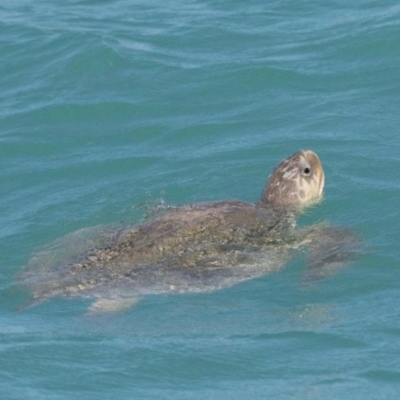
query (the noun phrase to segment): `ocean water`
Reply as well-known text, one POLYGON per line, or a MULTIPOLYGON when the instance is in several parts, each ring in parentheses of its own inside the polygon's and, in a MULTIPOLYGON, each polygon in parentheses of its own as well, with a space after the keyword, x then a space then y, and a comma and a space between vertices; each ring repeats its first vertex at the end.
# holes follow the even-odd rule
POLYGON ((0 3, 0 180, 0 399, 265 399, 334 399, 397 398, 400 391, 400 239, 399 207, 400 179, 400 6, 397 1, 377 0, 314 2, 300 0, 246 1, 175 0, 115 1, 73 0, 57 1, 5 0, 0 3), (364 249, 359 258, 326 278, 306 285, 307 260, 303 256, 285 265, 280 272, 212 293, 171 296, 148 296, 128 311, 94 318, 85 315, 90 300, 55 299, 24 311, 17 310, 30 294, 16 283, 16 277, 39 247, 77 229, 122 221, 129 223, 140 222, 148 209, 161 202, 169 205, 226 199, 257 201, 267 176, 277 162, 303 147, 318 152, 326 172, 325 201, 302 216, 298 224, 307 225, 322 221, 348 226, 362 238, 364 249))

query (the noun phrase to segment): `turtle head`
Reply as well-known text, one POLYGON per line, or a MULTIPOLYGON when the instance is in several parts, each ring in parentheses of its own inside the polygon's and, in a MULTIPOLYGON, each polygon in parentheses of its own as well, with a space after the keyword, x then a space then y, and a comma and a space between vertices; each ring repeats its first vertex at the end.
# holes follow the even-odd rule
POLYGON ((270 207, 276 209, 285 211, 298 212, 311 205, 321 200, 324 186, 324 172, 320 161, 316 153, 310 150, 301 150, 279 163, 268 179, 261 198, 260 205, 264 207, 270 207))

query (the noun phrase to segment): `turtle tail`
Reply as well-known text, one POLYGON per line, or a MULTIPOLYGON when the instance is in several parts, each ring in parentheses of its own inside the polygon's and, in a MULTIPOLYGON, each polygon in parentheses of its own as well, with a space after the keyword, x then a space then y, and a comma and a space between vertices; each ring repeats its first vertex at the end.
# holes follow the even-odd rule
POLYGON ((46 301, 48 299, 41 297, 33 297, 33 298, 25 302, 19 306, 17 306, 15 310, 18 312, 22 312, 25 311, 30 308, 40 304, 46 301))

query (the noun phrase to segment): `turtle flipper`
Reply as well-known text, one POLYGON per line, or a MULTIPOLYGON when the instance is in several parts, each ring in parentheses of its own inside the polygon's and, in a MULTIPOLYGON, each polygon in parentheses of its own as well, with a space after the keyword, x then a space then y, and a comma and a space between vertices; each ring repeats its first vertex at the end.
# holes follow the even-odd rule
POLYGON ((120 312, 128 309, 132 307, 141 300, 139 297, 132 297, 130 298, 112 298, 114 299, 101 298, 97 299, 88 309, 87 315, 92 316, 100 315, 110 313, 120 312))
POLYGON ((309 266, 304 277, 307 282, 322 279, 335 274, 339 269, 356 260, 362 255, 362 245, 360 239, 353 231, 346 227, 341 226, 335 227, 321 225, 311 229, 307 238, 308 242, 308 249, 307 262, 309 266))

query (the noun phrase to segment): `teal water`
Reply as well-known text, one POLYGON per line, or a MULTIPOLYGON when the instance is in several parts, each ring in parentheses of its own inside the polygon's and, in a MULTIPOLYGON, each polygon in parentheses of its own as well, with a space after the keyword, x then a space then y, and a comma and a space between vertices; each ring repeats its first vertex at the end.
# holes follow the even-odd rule
POLYGON ((390 0, 310 2, 306 1, 126 1, 31 1, 3 1, 0 5, 0 175, 0 399, 221 399, 266 398, 289 399, 333 399, 397 398, 400 391, 400 248, 399 244, 400 120, 400 5, 390 0), (277 162, 300 148, 311 148, 319 154, 326 172, 325 201, 302 217, 300 225, 328 220, 334 225, 347 225, 362 237, 367 250, 359 259, 328 278, 305 286, 306 259, 301 258, 289 263, 280 272, 209 294, 148 297, 124 313, 93 318, 84 317, 90 301, 56 299, 22 312, 15 311, 30 295, 15 283, 15 278, 39 247, 79 228, 122 221, 139 222, 148 206, 161 202, 176 204, 232 198, 256 202, 266 178, 277 162))

